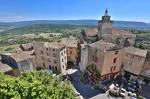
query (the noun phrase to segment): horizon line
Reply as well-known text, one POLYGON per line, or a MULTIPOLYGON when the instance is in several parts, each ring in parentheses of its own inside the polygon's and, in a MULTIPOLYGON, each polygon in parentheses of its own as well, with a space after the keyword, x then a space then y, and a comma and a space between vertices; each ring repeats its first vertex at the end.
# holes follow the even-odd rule
MULTIPOLYGON (((32 20, 28 20, 14 21, 0 21, 2 23, 7 23, 20 22, 24 22, 37 21, 76 21, 89 20, 97 20, 98 21, 100 19, 30 19, 32 20)), ((114 21, 119 21, 132 22, 140 22, 149 24, 150 22, 141 21, 133 20, 119 20, 115 19, 117 20, 111 20, 114 21)))

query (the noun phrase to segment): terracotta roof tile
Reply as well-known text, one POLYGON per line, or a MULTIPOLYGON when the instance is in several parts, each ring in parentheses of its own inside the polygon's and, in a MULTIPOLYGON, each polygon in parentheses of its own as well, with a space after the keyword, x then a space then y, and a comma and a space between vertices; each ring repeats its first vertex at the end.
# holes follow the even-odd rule
POLYGON ((135 55, 139 56, 146 57, 147 53, 147 50, 143 50, 138 48, 132 47, 127 47, 126 49, 125 47, 125 52, 135 55))
POLYGON ((48 42, 44 43, 44 47, 51 48, 61 49, 61 48, 65 47, 65 45, 60 43, 60 41, 58 42, 54 42, 50 43, 48 42))
POLYGON ((120 46, 116 44, 104 41, 105 40, 101 40, 99 41, 98 41, 94 43, 90 44, 90 46, 101 50, 102 51, 114 50, 120 48, 120 46))
POLYGON ((86 35, 89 36, 96 36, 97 34, 97 28, 88 28, 84 30, 86 35))
POLYGON ((4 73, 12 70, 12 68, 6 64, 4 64, 0 62, 0 72, 4 73))
POLYGON ((74 37, 71 37, 67 38, 63 38, 59 41, 67 47, 78 47, 78 39, 74 37))
POLYGON ((32 56, 30 51, 28 52, 24 52, 16 53, 12 53, 11 57, 15 59, 17 62, 25 60, 31 58, 33 58, 33 56, 32 56))
POLYGON ((129 31, 122 30, 120 29, 112 28, 112 34, 117 35, 136 35, 134 34, 129 31))

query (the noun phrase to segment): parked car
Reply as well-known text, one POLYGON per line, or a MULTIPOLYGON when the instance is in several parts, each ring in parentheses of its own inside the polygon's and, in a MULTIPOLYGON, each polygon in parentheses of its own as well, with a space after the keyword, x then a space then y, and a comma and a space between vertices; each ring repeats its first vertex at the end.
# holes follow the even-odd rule
POLYGON ((121 87, 121 91, 120 95, 123 97, 127 96, 126 95, 126 90, 122 88, 121 87))
POLYGON ((132 96, 133 99, 137 99, 137 97, 135 93, 133 93, 132 96))
POLYGON ((133 96, 132 92, 129 91, 128 94, 128 96, 133 96))
POLYGON ((135 92, 135 89, 129 86, 127 88, 128 91, 135 92))

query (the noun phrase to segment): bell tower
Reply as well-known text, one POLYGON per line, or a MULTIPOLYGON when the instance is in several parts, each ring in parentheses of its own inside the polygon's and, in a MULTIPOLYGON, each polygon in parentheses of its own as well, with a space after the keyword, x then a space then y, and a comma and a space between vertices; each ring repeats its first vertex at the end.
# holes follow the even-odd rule
POLYGON ((105 35, 113 33, 112 32, 112 21, 110 20, 111 16, 109 16, 108 11, 108 9, 106 9, 104 14, 105 15, 101 17, 103 18, 99 21, 98 22, 98 36, 100 40, 103 36, 103 35, 107 34, 105 35))

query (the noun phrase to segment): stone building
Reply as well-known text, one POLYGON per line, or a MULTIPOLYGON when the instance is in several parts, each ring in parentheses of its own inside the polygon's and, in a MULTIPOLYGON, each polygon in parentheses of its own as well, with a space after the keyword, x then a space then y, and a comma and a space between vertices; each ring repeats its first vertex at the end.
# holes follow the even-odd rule
POLYGON ((29 51, 33 51, 33 44, 32 43, 29 43, 25 44, 20 44, 16 49, 16 51, 17 53, 22 52, 29 51))
POLYGON ((126 47, 128 48, 124 48, 124 54, 123 63, 125 74, 123 75, 130 77, 128 78, 132 77, 130 78, 135 78, 139 77, 139 76, 141 72, 144 68, 144 64, 146 59, 147 51, 148 50, 144 50, 132 47, 126 47))
POLYGON ((17 68, 13 68, 10 66, 1 62, 0 63, 0 72, 1 72, 8 75, 15 76, 19 76, 20 74, 18 69, 17 68))
POLYGON ((37 65, 37 67, 40 67, 46 69, 52 70, 55 73, 59 73, 57 74, 61 73, 65 74, 66 73, 67 63, 67 53, 65 45, 64 45, 59 42, 54 42, 50 43, 46 42, 44 43, 38 42, 34 42, 34 49, 35 57, 37 65))
POLYGON ((0 72, 5 73, 9 72, 10 71, 14 69, 12 68, 8 65, 6 64, 2 64, 4 63, 0 62, 0 72))
POLYGON ((83 68, 86 70, 83 70, 87 73, 88 77, 87 76, 88 80, 92 83, 96 83, 99 80, 107 80, 115 78, 119 73, 121 69, 122 59, 123 51, 121 47, 116 44, 111 43, 103 41, 104 40, 99 40, 101 41, 98 41, 89 45, 88 48, 88 57, 86 66, 83 68))
POLYGON ((97 41, 102 39, 108 42, 114 43, 125 47, 132 46, 134 45, 135 41, 136 35, 131 33, 131 32, 119 29, 114 28, 112 25, 113 23, 110 18, 112 17, 110 16, 109 16, 108 12, 106 9, 105 14, 99 22, 98 20, 98 26, 96 30, 96 28, 90 29, 86 29, 81 31, 81 39, 82 39, 81 41, 89 43, 93 43, 97 41))
MULTIPOLYGON (((146 50, 143 50, 136 48, 133 47, 135 42, 136 35, 131 33, 131 32, 119 29, 117 29, 112 26, 113 22, 110 20, 111 16, 109 16, 107 9, 104 16, 102 16, 102 20, 98 21, 98 25, 97 29, 93 28, 94 29, 88 29, 82 30, 81 34, 81 38, 80 36, 82 42, 81 47, 81 53, 80 70, 88 75, 88 77, 87 78, 94 82, 96 82, 96 80, 106 80, 114 78, 123 71, 125 71, 125 73, 132 74, 129 76, 139 76, 143 70, 146 58, 147 52, 146 50)), ((149 63, 148 61, 147 64, 149 63)))
POLYGON ((81 42, 85 43, 86 42, 90 44, 91 43, 93 43, 97 41, 98 39, 98 35, 97 31, 98 33, 97 28, 88 28, 86 29, 81 31, 81 35, 80 36, 81 42))
POLYGON ((6 64, 12 68, 17 71, 17 69, 19 73, 21 73, 25 71, 31 71, 35 69, 35 63, 34 56, 31 55, 31 52, 19 52, 21 53, 17 53, 5 54, 1 54, 1 62, 4 64, 6 64))
POLYGON ((80 57, 80 47, 79 40, 77 38, 70 36, 72 37, 62 38, 60 41, 60 43, 64 45, 65 45, 67 52, 67 57, 68 63, 67 61, 68 65, 77 65, 79 63, 80 57))
POLYGON ((140 76, 141 77, 144 79, 142 80, 147 82, 150 81, 150 51, 148 51, 146 57, 143 70, 141 71, 140 76))

